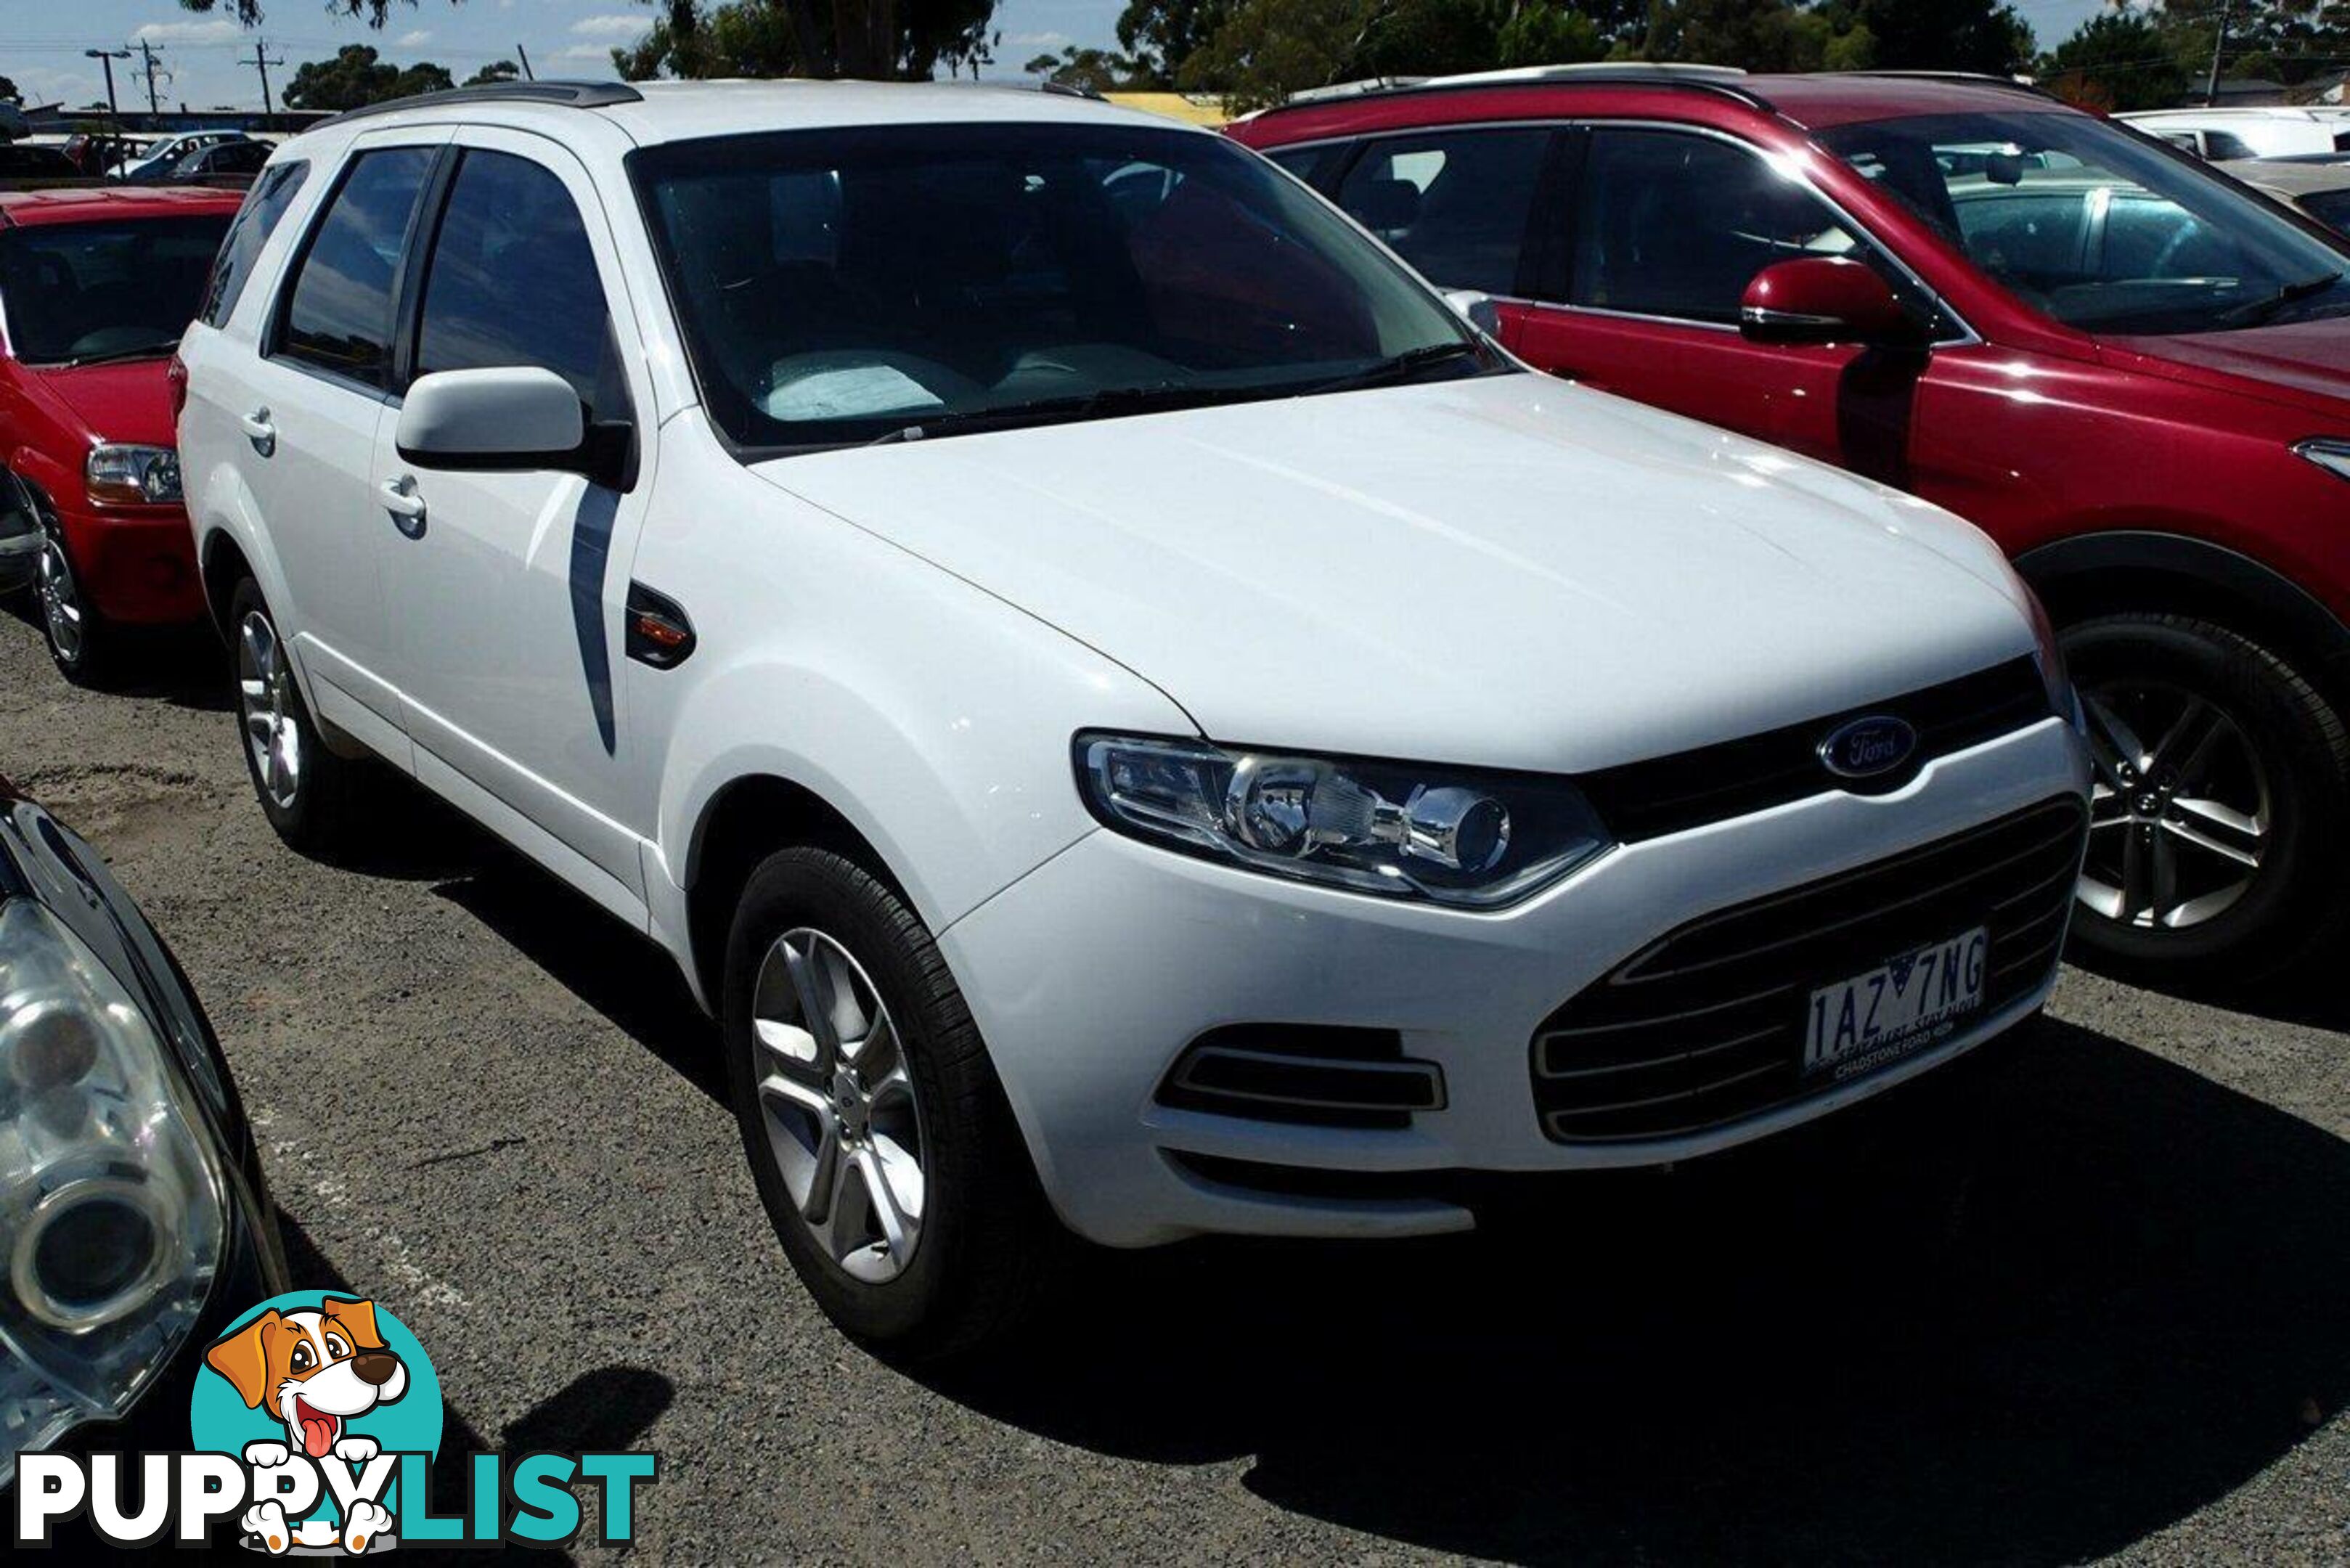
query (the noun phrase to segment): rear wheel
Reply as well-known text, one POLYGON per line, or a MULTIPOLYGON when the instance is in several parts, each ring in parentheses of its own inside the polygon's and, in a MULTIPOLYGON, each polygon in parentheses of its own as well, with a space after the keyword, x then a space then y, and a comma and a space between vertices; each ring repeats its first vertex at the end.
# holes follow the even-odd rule
POLYGON ((317 854, 339 846, 348 828, 353 776, 359 764, 332 754, 323 743, 295 679, 288 652, 257 583, 247 577, 237 586, 231 601, 230 629, 237 690, 237 719, 248 773, 263 809, 285 843, 304 853, 317 854))
POLYGON ((2095 618, 2065 629, 2064 649, 2088 716, 2095 771, 2089 842, 2074 930, 2077 945, 2091 960, 2127 977, 2157 982, 2214 983, 2258 979, 2294 966, 2340 937, 2349 900, 2341 890, 2350 805, 2350 741, 2335 711, 2282 657, 2225 627, 2182 616, 2135 613, 2095 618))
POLYGON ((758 1189, 788 1259, 822 1309, 850 1335, 903 1359, 934 1359, 969 1349, 1017 1324, 1036 1296, 1061 1240, 973 1021, 930 934, 896 892, 852 859, 828 849, 801 846, 772 854, 753 871, 737 909, 725 963, 724 1029, 738 1121, 758 1189))

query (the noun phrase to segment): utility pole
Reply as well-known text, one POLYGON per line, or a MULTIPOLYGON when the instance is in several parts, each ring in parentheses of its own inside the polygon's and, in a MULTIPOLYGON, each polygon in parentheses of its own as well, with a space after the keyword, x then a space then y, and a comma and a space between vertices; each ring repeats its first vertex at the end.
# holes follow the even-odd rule
POLYGON ((2222 55, 2226 42, 2230 17, 2229 0, 2220 0, 2215 41, 2207 85, 2206 107, 2217 107, 2220 100, 2220 86, 2222 66, 2222 55))
MULTIPOLYGON (((143 38, 139 40, 139 47, 143 59, 143 73, 151 106, 151 115, 160 115, 160 103, 157 60, 151 43, 143 38)), ((165 71, 161 74, 167 80, 172 73, 165 71)))
POLYGON ((252 62, 258 71, 264 98, 265 117, 274 117, 274 105, 267 69, 272 65, 283 65, 283 57, 268 57, 265 53, 265 40, 257 38, 252 62))
POLYGON ((521 44, 517 42, 517 52, 524 78, 528 80, 536 80, 535 73, 531 66, 526 50, 521 44))
POLYGON ((126 47, 111 51, 95 48, 86 49, 85 56, 100 61, 104 72, 110 126, 119 129, 120 119, 115 83, 111 68, 114 59, 128 59, 131 52, 126 47))

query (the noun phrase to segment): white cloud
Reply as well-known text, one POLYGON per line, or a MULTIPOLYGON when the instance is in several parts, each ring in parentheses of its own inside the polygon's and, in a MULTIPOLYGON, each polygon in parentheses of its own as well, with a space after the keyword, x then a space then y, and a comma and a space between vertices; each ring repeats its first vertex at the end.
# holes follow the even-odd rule
POLYGON ((1057 51, 1070 45, 1074 41, 1068 35, 1055 30, 1009 36, 1004 41, 1008 46, 1022 48, 1039 48, 1057 51))
POLYGON ((415 47, 430 42, 434 36, 432 30, 428 28, 418 28, 400 35, 395 41, 398 46, 407 47, 415 47))
POLYGON ((203 21, 149 23, 140 26, 132 36, 132 41, 146 40, 160 45, 181 43, 205 43, 239 40, 244 31, 234 21, 225 17, 203 21))
POLYGON ((633 42, 648 31, 651 23, 650 15, 642 13, 629 15, 603 15, 585 17, 572 24, 569 31, 577 36, 633 42))
POLYGON ((568 46, 545 57, 556 62, 571 61, 591 61, 605 68, 609 69, 612 45, 607 44, 586 43, 568 46))

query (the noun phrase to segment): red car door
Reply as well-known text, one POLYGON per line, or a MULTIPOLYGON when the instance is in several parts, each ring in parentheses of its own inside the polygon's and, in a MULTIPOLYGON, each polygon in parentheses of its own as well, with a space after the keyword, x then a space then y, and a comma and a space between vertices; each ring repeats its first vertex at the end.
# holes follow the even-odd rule
POLYGON ((1504 340, 1537 368, 1775 443, 1895 483, 1908 483, 1908 441, 1927 355, 1839 346, 1774 346, 1748 341, 1739 330, 1739 306, 1749 280, 1772 263, 1808 256, 1848 256, 1878 267, 1901 293, 1918 286, 1819 194, 1754 146, 1699 128, 1591 127, 1565 159, 1528 307, 1513 313, 1504 340))

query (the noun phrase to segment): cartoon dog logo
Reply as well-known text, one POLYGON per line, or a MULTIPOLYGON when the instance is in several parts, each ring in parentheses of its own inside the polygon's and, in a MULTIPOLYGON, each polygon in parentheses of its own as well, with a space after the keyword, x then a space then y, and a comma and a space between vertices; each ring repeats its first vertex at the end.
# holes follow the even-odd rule
MULTIPOLYGON (((378 1455, 376 1439, 348 1431, 348 1423, 379 1406, 399 1400, 408 1389, 408 1368, 378 1333, 373 1302, 328 1297, 315 1310, 267 1311, 208 1348, 205 1363, 231 1384, 248 1408, 265 1409, 286 1428, 286 1442, 255 1441, 243 1453, 247 1465, 275 1467, 286 1464, 294 1451, 319 1460, 329 1454, 356 1469, 378 1455)), ((306 1547, 338 1545, 353 1553, 362 1552, 391 1526, 390 1513, 379 1503, 363 1500, 353 1504, 338 1532, 329 1521, 310 1520, 289 1528, 281 1506, 274 1501, 256 1503, 241 1521, 258 1544, 276 1555, 296 1544, 306 1547)))

